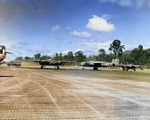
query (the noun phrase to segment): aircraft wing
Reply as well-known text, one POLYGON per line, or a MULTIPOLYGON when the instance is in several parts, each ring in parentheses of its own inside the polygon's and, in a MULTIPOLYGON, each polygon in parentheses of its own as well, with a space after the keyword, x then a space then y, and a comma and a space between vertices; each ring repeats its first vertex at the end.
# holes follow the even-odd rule
POLYGON ((127 65, 120 65, 117 67, 122 67, 123 71, 126 71, 124 70, 128 71, 130 69, 134 69, 132 70, 136 71, 136 68, 141 68, 139 69, 143 70, 143 66, 139 65, 135 65, 129 64, 127 65))
POLYGON ((11 54, 11 52, 7 52, 5 53, 11 54))

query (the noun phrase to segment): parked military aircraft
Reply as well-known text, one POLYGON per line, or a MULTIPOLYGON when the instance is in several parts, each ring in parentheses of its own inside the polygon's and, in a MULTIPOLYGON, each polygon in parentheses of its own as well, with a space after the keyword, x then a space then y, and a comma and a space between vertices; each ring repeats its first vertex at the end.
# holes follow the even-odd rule
POLYGON ((116 65, 113 63, 108 62, 94 61, 87 61, 85 62, 81 62, 81 64, 79 65, 83 66, 83 70, 85 66, 86 67, 93 67, 93 70, 98 70, 98 67, 111 67, 116 65))
POLYGON ((134 69, 132 70, 136 71, 136 68, 141 68, 139 69, 143 70, 142 66, 138 65, 130 65, 132 64, 124 65, 116 65, 112 62, 113 63, 108 62, 104 62, 103 60, 103 62, 99 61, 88 61, 84 62, 80 62, 82 63, 79 65, 83 66, 83 70, 85 66, 86 67, 93 67, 93 70, 98 70, 98 67, 112 67, 113 66, 122 67, 123 71, 126 71, 124 70, 128 71, 130 69, 134 69))
POLYGON ((119 65, 120 68, 121 66, 124 72, 125 70, 128 71, 130 69, 134 69, 132 70, 136 71, 136 68, 140 68, 142 71, 143 69, 141 65, 135 65, 129 64, 127 65, 119 65))
POLYGON ((21 62, 17 61, 10 61, 7 65, 8 67, 13 66, 20 67, 21 66, 21 62))
POLYGON ((58 69, 60 68, 58 67, 64 63, 69 62, 75 62, 73 61, 57 61, 53 59, 48 59, 46 60, 35 60, 35 62, 39 62, 40 66, 41 64, 41 69, 43 69, 45 65, 46 66, 54 66, 55 69, 58 69), (57 68, 55 68, 55 67, 56 67, 57 68))
POLYGON ((12 54, 10 52, 6 52, 6 47, 2 45, 0 45, 0 65, 4 63, 4 61, 3 61, 6 57, 6 53, 12 54))

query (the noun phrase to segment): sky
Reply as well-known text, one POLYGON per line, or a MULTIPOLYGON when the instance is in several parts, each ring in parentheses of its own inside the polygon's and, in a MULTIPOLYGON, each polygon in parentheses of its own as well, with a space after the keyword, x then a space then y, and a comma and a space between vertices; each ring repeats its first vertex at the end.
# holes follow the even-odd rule
POLYGON ((11 52, 11 55, 8 54, 5 61, 9 61, 21 56, 24 57, 28 56, 33 58, 35 54, 39 53, 42 55, 47 55, 53 57, 56 52, 64 55, 71 51, 74 53, 80 50, 82 50, 85 56, 93 55, 97 55, 99 49, 105 49, 107 54, 112 52, 108 50, 112 42, 117 39, 120 40, 122 45, 125 45, 125 50, 131 50, 138 47, 138 45, 143 45, 144 49, 150 48, 150 0, 0 0, 0 45, 6 45, 6 50, 11 52))

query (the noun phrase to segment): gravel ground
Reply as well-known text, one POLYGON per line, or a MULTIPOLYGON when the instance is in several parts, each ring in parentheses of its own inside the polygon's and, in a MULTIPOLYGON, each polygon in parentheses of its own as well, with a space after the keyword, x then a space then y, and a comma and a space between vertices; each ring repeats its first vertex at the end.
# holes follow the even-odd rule
POLYGON ((17 120, 65 120, 150 120, 150 83, 120 80, 110 80, 98 78, 90 77, 86 77, 86 74, 89 74, 91 72, 86 73, 86 71, 78 70, 69 70, 33 69, 27 69, 11 67, 12 68, 4 67, 0 67, 0 120, 14 119, 17 120), (77 74, 80 72, 80 75, 77 74), (71 74, 74 73, 74 75, 71 74))

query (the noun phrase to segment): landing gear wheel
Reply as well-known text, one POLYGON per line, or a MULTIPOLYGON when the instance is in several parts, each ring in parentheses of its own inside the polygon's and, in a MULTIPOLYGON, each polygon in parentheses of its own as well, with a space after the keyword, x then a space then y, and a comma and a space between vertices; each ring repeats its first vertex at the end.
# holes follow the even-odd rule
POLYGON ((41 66, 41 69, 43 69, 43 66, 41 66))
POLYGON ((98 68, 96 67, 94 67, 93 70, 98 70, 98 68))
POLYGON ((57 66, 58 71, 59 70, 59 66, 57 66))

